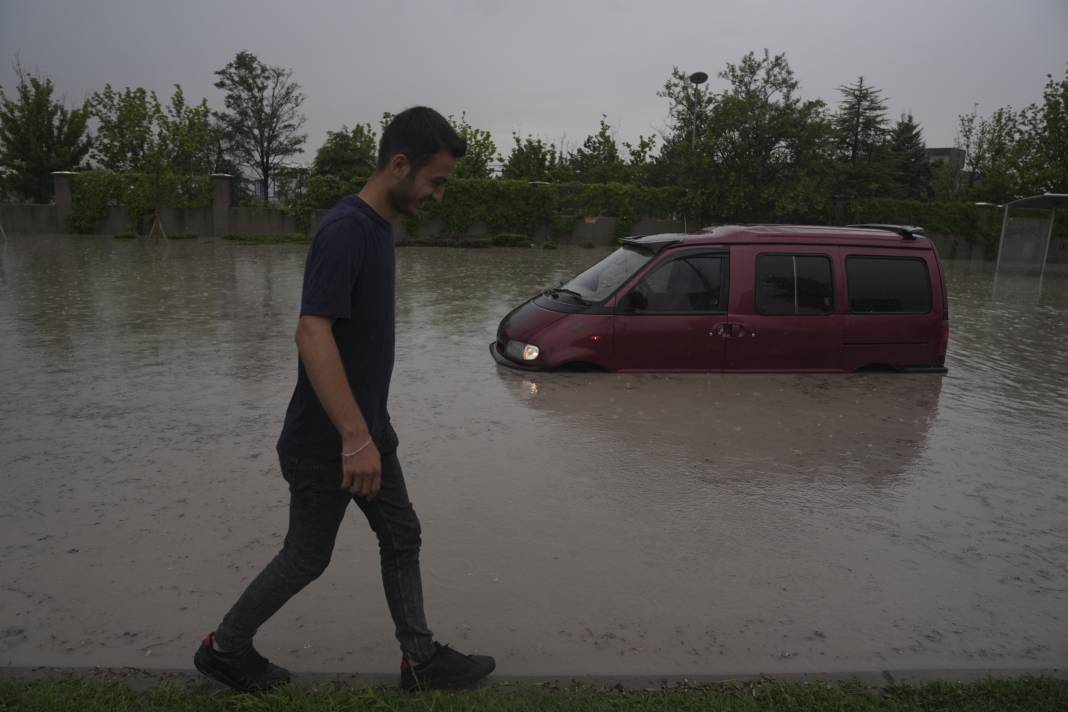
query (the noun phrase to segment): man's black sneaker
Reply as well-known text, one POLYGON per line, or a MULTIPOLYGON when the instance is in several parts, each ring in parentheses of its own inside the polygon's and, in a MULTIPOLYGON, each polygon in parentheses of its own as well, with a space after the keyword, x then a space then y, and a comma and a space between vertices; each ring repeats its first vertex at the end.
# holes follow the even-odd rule
POLYGON ((242 692, 264 692, 289 682, 291 676, 287 670, 271 663, 254 649, 251 643, 238 650, 222 653, 215 651, 212 645, 213 633, 206 637, 194 656, 195 667, 203 674, 235 690, 242 692))
POLYGON ((403 690, 448 689, 470 687, 491 674, 495 668, 495 659, 489 656, 463 654, 445 645, 435 643, 435 654, 427 661, 420 664, 414 664, 405 659, 401 662, 401 686, 403 690))

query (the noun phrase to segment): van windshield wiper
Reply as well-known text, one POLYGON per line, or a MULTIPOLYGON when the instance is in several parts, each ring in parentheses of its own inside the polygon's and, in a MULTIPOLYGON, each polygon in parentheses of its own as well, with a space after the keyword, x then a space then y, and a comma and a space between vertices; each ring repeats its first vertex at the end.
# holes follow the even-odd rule
POLYGON ((576 291, 563 287, 557 287, 546 290, 544 293, 556 299, 557 294, 562 292, 563 293, 568 294, 574 297, 583 305, 588 305, 591 303, 576 291))

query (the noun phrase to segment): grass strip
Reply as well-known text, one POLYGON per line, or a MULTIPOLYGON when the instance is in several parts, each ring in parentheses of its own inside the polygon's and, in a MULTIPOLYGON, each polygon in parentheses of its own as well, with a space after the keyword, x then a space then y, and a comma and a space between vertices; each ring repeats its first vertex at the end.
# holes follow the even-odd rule
POLYGON ((757 682, 752 684, 707 686, 640 691, 626 691, 577 685, 561 687, 534 684, 492 685, 476 691, 405 693, 390 688, 331 685, 316 687, 287 686, 273 693, 255 696, 228 692, 204 685, 164 685, 136 692, 120 683, 79 680, 0 681, 0 710, 39 712, 76 709, 88 712, 191 712, 195 711, 258 712, 338 712, 344 710, 432 711, 438 712, 620 710, 631 712, 700 710, 712 712, 800 711, 936 711, 1005 712, 1016 711, 1039 712, 1068 710, 1068 681, 1049 677, 1025 677, 1013 679, 991 679, 977 683, 931 683, 915 686, 900 685, 877 689, 851 684, 757 682))
POLYGON ((244 244, 277 244, 306 243, 310 242, 311 237, 303 233, 280 233, 276 234, 243 234, 239 235, 235 234, 225 235, 223 239, 244 244))

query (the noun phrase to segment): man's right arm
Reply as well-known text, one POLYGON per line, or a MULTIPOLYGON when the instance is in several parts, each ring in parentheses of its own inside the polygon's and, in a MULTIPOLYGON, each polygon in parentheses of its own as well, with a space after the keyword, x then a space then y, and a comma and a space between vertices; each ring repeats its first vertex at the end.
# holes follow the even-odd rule
POLYGON ((354 398, 344 370, 332 331, 333 318, 305 314, 300 317, 295 338, 301 359, 315 393, 331 421, 341 435, 343 452, 351 452, 363 447, 357 455, 342 459, 343 480, 341 486, 355 494, 372 498, 378 492, 381 482, 381 469, 380 456, 374 443, 367 444, 370 438, 366 422, 354 398))

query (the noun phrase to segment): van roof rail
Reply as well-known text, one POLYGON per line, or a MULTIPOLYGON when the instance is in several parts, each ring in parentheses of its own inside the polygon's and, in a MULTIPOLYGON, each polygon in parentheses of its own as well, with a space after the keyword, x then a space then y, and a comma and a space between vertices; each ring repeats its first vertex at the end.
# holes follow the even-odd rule
POLYGON ((890 231, 895 233, 906 239, 916 239, 917 235, 924 235, 925 231, 923 227, 890 224, 872 223, 865 223, 863 224, 852 224, 845 226, 849 228, 873 229, 890 231))
POLYGON ((619 243, 623 245, 632 247, 650 254, 655 255, 665 248, 671 245, 678 244, 683 242, 682 236, 671 234, 665 234, 661 235, 650 235, 646 236, 640 235, 620 238, 619 243))

